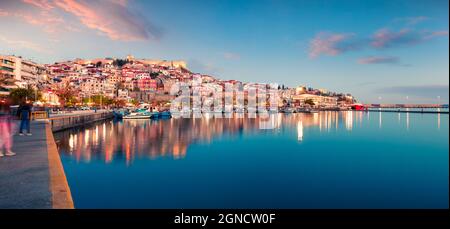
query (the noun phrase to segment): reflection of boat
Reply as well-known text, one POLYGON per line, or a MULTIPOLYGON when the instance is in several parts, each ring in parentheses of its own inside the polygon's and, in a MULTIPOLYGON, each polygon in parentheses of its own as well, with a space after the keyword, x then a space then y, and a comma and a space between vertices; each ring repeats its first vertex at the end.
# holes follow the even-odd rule
POLYGON ((297 111, 299 113, 319 113, 319 111, 314 109, 308 108, 298 108, 297 111))
POLYGON ((171 115, 170 111, 162 111, 164 112, 160 112, 159 115, 159 116, 163 118, 167 118, 171 117, 171 115))
POLYGON ((356 110, 358 111, 366 109, 364 108, 366 107, 362 104, 358 104, 360 103, 356 104, 352 104, 351 107, 352 110, 356 110))
POLYGON ((151 118, 154 119, 164 119, 171 118, 172 116, 170 112, 168 111, 165 111, 161 112, 152 112, 151 114, 151 118))

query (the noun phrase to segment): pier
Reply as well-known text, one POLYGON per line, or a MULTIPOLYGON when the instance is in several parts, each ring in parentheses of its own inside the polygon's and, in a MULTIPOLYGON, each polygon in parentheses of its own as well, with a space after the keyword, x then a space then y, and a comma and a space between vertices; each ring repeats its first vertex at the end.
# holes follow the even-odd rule
POLYGON ((362 110, 360 111, 369 112, 385 112, 402 113, 414 113, 431 114, 449 114, 449 111, 431 111, 423 110, 425 111, 417 110, 386 110, 380 109, 382 110, 374 109, 371 109, 367 110, 362 110))
MULTIPOLYGON (((17 155, 10 157, 4 157, 0 158, 0 208, 5 209, 72 209, 74 206, 69 187, 59 155, 55 141, 53 137, 53 132, 84 125, 113 117, 112 112, 106 111, 95 112, 69 115, 61 115, 45 119, 35 120, 31 122, 31 128, 32 136, 20 136, 15 133, 13 137, 13 145, 12 150, 17 155)), ((15 120, 14 125, 15 130, 18 128, 19 122, 15 120)))

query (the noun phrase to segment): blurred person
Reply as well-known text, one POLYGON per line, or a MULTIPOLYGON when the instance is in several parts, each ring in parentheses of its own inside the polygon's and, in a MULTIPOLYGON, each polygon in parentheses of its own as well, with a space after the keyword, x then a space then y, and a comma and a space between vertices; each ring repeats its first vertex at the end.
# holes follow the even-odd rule
POLYGON ((20 122, 19 135, 22 136, 24 135, 23 130, 26 129, 27 131, 26 135, 30 136, 32 135, 31 132, 30 123, 32 112, 32 107, 30 103, 26 102, 21 105, 18 110, 17 113, 20 119, 20 122))
POLYGON ((5 100, 1 100, 0 103, 0 157, 7 156, 13 156, 16 154, 10 149, 12 148, 13 128, 12 118, 9 107, 5 100))

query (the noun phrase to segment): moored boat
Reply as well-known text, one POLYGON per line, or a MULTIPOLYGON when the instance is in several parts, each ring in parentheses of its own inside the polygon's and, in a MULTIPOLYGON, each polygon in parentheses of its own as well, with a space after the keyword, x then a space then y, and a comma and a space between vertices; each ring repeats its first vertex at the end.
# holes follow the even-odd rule
POLYGON ((138 109, 133 112, 124 116, 123 115, 123 119, 150 119, 152 115, 153 114, 146 109, 138 109))

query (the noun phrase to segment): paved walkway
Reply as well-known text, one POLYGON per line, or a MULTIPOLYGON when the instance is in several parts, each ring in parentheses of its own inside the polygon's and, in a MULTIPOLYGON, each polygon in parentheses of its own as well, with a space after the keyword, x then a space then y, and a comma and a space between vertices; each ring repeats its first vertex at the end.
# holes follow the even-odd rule
POLYGON ((49 160, 48 156, 46 130, 45 125, 45 121, 34 121, 31 126, 32 136, 14 136, 14 142, 12 150, 18 154, 12 157, 4 157, 0 158, 0 208, 20 208, 35 209, 52 208, 52 194, 50 186, 49 160))

